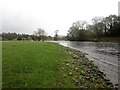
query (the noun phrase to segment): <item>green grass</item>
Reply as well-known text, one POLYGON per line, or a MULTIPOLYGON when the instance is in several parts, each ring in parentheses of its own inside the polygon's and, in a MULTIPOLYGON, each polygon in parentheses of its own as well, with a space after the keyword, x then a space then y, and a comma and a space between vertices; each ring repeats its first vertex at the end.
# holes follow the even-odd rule
POLYGON ((0 90, 2 87, 2 42, 0 40, 0 90))
POLYGON ((71 58, 67 53, 66 55, 64 49, 62 46, 55 44, 47 42, 26 42, 20 41, 22 42, 16 41, 5 41, 1 44, 3 44, 3 48, 2 46, 3 52, 2 54, 3 58, 3 88, 6 87, 40 87, 44 88, 61 87, 77 87, 70 82, 69 78, 63 78, 62 73, 61 75, 60 69, 63 65, 64 60, 70 58, 71 58), (55 84, 56 83, 58 84, 55 84))
POLYGON ((3 41, 2 44, 2 78, 3 88, 106 88, 110 87, 111 84, 103 78, 102 74, 101 73, 96 66, 84 56, 85 55, 80 52, 69 48, 66 48, 57 44, 48 42, 41 42, 23 41, 3 41))

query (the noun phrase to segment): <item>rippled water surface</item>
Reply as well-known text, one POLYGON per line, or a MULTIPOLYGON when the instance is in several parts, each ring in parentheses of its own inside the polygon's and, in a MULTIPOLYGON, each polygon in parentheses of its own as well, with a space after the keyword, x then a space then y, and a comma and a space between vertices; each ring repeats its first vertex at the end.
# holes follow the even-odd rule
POLYGON ((56 42, 64 46, 70 47, 83 52, 89 59, 89 60, 93 60, 96 66, 97 65, 100 69, 100 70, 104 72, 106 74, 106 78, 108 78, 113 84, 117 84, 118 82, 118 53, 119 55, 118 51, 118 47, 119 49, 118 43, 98 42, 81 42, 65 41, 58 41, 56 42))

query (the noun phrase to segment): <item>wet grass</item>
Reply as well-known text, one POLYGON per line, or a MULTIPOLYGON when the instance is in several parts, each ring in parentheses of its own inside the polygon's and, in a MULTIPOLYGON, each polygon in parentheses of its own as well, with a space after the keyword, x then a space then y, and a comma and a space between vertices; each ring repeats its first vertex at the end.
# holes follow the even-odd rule
POLYGON ((0 90, 2 87, 2 42, 0 40, 0 90))
POLYGON ((17 88, 43 88, 82 88, 106 88, 110 87, 111 83, 107 80, 105 80, 103 76, 104 74, 98 70, 98 68, 82 54, 82 53, 72 49, 68 48, 66 48, 57 44, 48 42, 44 42, 18 41, 4 41, 3 44, 2 50, 3 50, 2 54, 3 74, 3 88, 10 88, 8 87, 17 88))
POLYGON ((65 54, 63 47, 52 43, 42 42, 21 42, 13 41, 9 41, 7 42, 3 42, 3 48, 2 46, 3 52, 3 73, 3 88, 6 87, 43 87, 47 88, 54 87, 76 87, 76 86, 69 82, 69 78, 64 79, 60 71, 60 69, 63 65, 64 60, 70 58, 68 59, 72 58, 67 54, 65 54))

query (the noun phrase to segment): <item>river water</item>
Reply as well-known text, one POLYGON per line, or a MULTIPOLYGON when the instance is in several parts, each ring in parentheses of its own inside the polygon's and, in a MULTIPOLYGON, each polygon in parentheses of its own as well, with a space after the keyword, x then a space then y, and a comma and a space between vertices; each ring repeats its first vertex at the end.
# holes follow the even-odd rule
POLYGON ((102 42, 84 42, 68 41, 58 41, 56 42, 64 46, 73 48, 82 52, 83 52, 88 59, 94 61, 94 64, 98 66, 100 70, 104 72, 106 74, 106 78, 110 80, 113 84, 118 84, 118 65, 119 67, 118 60, 118 56, 120 53, 118 53, 118 49, 119 47, 118 43, 102 42))

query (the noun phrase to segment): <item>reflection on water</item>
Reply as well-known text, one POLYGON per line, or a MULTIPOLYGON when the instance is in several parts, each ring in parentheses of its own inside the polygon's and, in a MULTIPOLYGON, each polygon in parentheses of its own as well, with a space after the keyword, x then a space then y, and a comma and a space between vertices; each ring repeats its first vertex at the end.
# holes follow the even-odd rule
POLYGON ((99 42, 75 42, 71 41, 73 42, 69 41, 58 41, 57 43, 61 44, 61 45, 69 47, 82 51, 89 59, 89 60, 93 60, 94 62, 100 69, 102 71, 106 74, 106 76, 113 84, 117 84, 118 82, 118 53, 119 55, 118 50, 118 45, 117 43, 99 42))

